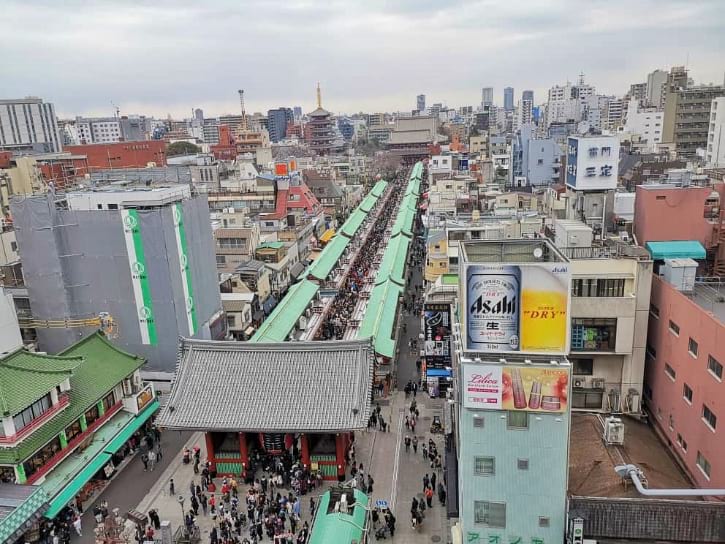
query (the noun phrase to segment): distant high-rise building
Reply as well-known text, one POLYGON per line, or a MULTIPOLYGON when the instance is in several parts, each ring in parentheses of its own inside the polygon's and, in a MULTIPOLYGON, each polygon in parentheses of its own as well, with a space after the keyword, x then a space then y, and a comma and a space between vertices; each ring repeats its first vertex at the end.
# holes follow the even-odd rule
POLYGON ((493 106, 493 97, 494 89, 491 87, 482 87, 482 100, 481 105, 483 110, 488 106, 493 106))
POLYGON ((194 111, 194 119, 198 121, 203 122, 204 118, 203 110, 200 108, 196 108, 194 111))
POLYGON ((658 69, 647 75, 646 94, 647 105, 661 109, 664 107, 665 93, 668 77, 668 73, 666 71, 658 69))
POLYGON ((504 111, 512 111, 514 108, 514 89, 511 87, 505 87, 504 90, 504 111))
POLYGON ((302 117, 302 109, 300 106, 295 106, 293 109, 294 120, 299 121, 302 117))
POLYGON ((706 162, 708 166, 716 168, 721 168, 725 167, 725 97, 718 97, 713 100, 711 106, 711 120, 708 135, 708 146, 706 152, 706 162))
POLYGON ((644 104, 647 99, 647 83, 636 83, 630 85, 630 89, 628 94, 630 98, 635 98, 640 104, 644 104))
POLYGON ((531 90, 524 90, 522 94, 522 100, 524 101, 528 100, 529 101, 533 104, 534 100, 534 92, 531 90))
POLYGON ((270 141, 276 143, 285 138, 288 124, 294 120, 294 115, 292 109, 283 107, 275 109, 269 110, 267 117, 270 141))
POLYGON ((0 100, 0 149, 32 150, 42 152, 60 152, 62 148, 56 117, 53 104, 44 102, 39 98, 28 97, 24 99, 10 100, 0 100))
POLYGON ((417 100, 416 103, 417 107, 416 108, 418 112, 422 112, 426 110, 425 109, 426 98, 425 94, 421 94, 417 96, 417 100))
POLYGON ((122 131, 121 120, 117 117, 102 117, 90 118, 76 117, 75 122, 78 140, 76 144, 80 145, 110 143, 116 143, 124 140, 123 129, 122 131))
POLYGON ((208 144, 219 144, 219 123, 218 119, 214 118, 206 118, 203 122, 203 141, 208 144))

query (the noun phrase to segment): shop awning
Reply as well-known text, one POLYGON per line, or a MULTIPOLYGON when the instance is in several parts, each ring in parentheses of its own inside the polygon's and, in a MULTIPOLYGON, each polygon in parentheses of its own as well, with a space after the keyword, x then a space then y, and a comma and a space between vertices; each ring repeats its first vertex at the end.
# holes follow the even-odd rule
POLYGON ((85 484, 105 465, 111 460, 111 454, 103 452, 92 459, 63 489, 51 502, 50 509, 44 514, 47 519, 53 519, 78 493, 85 484))
POLYGON ((40 519, 48 507, 49 497, 42 487, 38 486, 9 484, 0 484, 0 542, 14 542, 22 537, 25 532, 40 519))
MULTIPOLYGON (((147 405, 143 411, 124 425, 108 442, 99 453, 90 459, 81 470, 72 477, 53 498, 50 502, 50 507, 45 514, 46 518, 53 519, 78 493, 88 481, 111 460, 112 454, 119 450, 128 440, 138 428, 142 426, 159 407, 159 400, 155 399, 147 405)), ((113 424, 109 421, 105 426, 113 424)), ((119 418, 123 412, 118 414, 119 418)), ((94 440, 102 439, 99 437, 94 440)), ((128 418, 130 414, 126 413, 128 418)))
POLYGON ((433 368, 429 369, 428 368, 426 373, 427 377, 452 377, 452 371, 447 369, 438 369, 433 368))
POLYGON ((112 454, 118 451, 130 438, 151 416, 159 407, 159 403, 158 399, 155 399, 145 407, 143 411, 139 414, 113 438, 105 448, 103 453, 112 454))
POLYGON ((659 260, 681 258, 702 259, 706 259, 706 250, 699 241, 693 240, 691 241, 667 241, 647 242, 645 246, 654 260, 659 260))
POLYGON ((321 243, 322 242, 327 242, 335 236, 335 229, 331 228, 325 231, 320 238, 321 243))

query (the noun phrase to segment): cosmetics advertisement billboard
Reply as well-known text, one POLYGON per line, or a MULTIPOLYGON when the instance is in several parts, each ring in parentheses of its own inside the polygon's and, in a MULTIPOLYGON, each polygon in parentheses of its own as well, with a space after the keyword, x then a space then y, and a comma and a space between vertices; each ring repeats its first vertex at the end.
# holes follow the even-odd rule
POLYGON ((495 353, 509 352, 539 355, 563 355, 567 353, 569 340, 570 270, 568 263, 540 263, 511 265, 498 263, 494 264, 466 264, 461 277, 462 310, 465 350, 474 352, 495 353))
POLYGON ((450 350, 451 342, 451 310, 449 304, 426 304, 424 307, 424 346, 426 361, 428 368, 443 368, 451 366, 451 354, 450 350))
POLYGON ((549 367, 521 365, 507 365, 465 364, 463 368, 463 402, 465 408, 556 413, 566 412, 568 405, 569 367, 549 367))

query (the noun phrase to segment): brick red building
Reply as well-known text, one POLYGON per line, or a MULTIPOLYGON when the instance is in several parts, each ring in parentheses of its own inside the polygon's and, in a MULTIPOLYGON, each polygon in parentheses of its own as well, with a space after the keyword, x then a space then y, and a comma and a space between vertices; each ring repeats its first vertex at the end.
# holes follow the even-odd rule
POLYGON ((77 145, 64 146, 64 150, 75 155, 86 155, 89 169, 101 169, 135 167, 145 167, 149 163, 154 163, 158 166, 166 166, 166 142, 152 140, 148 141, 131 141, 105 144, 77 145))

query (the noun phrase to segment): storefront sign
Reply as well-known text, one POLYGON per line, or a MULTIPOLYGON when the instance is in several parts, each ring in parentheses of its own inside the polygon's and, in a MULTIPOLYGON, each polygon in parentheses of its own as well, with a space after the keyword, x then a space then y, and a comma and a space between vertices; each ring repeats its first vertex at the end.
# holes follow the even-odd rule
POLYGON ((147 385, 136 397, 138 410, 140 412, 147 404, 153 400, 153 393, 151 385, 147 385))
POLYGON ((110 478, 114 471, 115 471, 115 467, 111 461, 104 466, 103 470, 106 477, 106 478, 110 478))
POLYGON ((450 305, 446 304, 426 304, 424 308, 424 352, 428 368, 443 368, 451 366, 451 312, 450 305))
POLYGON ((472 364, 463 364, 463 376, 464 408, 557 413, 566 412, 568 404, 569 367, 549 367, 521 365, 472 364))
POLYGON ((548 355, 564 355, 568 352, 569 326, 570 271, 568 263, 538 263, 519 265, 487 264, 467 264, 461 276, 462 307, 465 350, 477 352, 512 352, 548 355))

